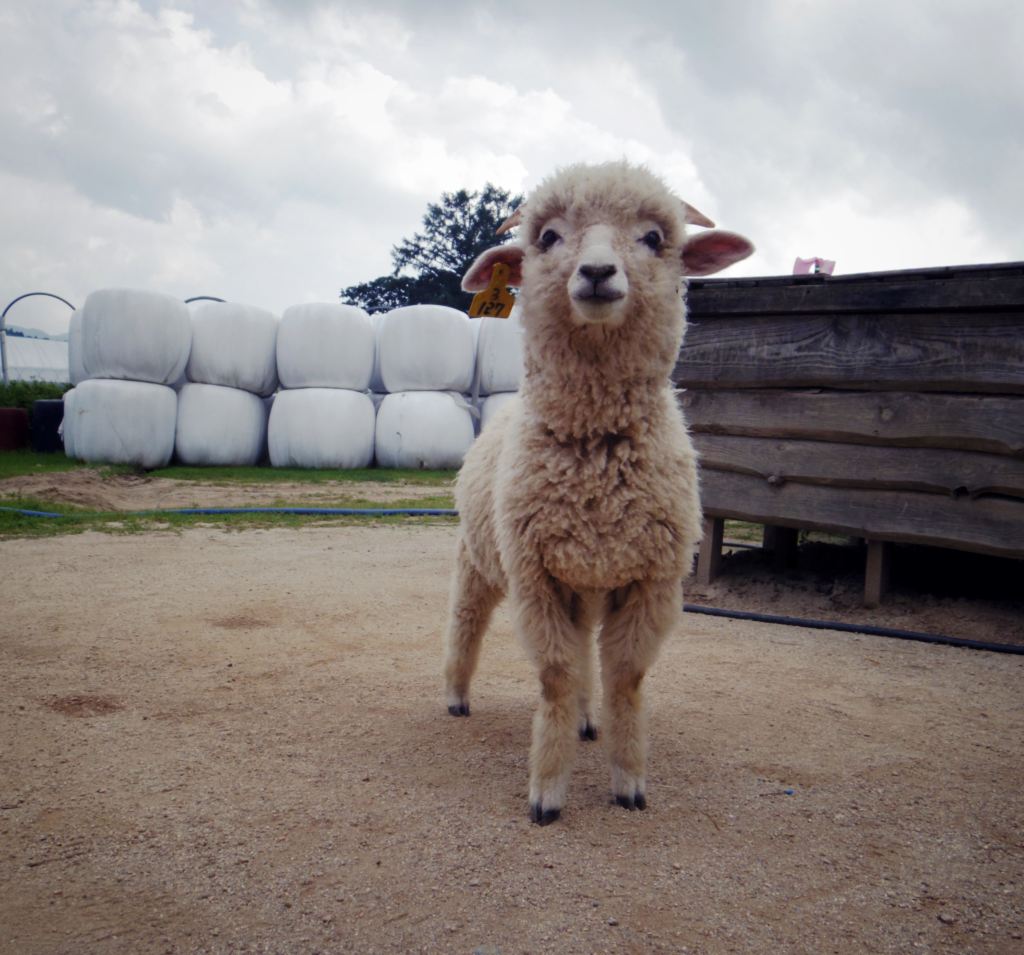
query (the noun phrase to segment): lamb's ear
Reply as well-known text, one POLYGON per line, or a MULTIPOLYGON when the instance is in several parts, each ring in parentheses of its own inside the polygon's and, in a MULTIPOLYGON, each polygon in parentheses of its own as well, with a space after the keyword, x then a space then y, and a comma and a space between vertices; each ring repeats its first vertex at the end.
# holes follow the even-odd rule
POLYGON ((481 291, 489 286, 494 265, 499 262, 507 265, 511 272, 506 284, 517 287, 522 284, 522 269, 523 249, 514 242, 490 248, 481 254, 472 264, 462 280, 462 289, 467 292, 481 291))
POLYGON ((681 254, 683 274, 698 276, 713 274, 749 256, 754 250, 752 243, 743 236, 725 231, 715 230, 699 233, 689 238, 683 246, 681 254))

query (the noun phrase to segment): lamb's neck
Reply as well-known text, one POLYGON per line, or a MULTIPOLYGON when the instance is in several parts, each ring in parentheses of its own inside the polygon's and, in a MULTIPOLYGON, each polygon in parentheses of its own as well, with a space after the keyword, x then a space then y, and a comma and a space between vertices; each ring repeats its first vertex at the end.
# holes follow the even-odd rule
POLYGON ((663 408, 663 390, 669 386, 665 375, 616 375, 604 366, 576 366, 570 370, 548 365, 531 368, 528 364, 520 394, 528 412, 559 441, 587 441, 608 436, 631 437, 645 431, 659 418, 663 408))

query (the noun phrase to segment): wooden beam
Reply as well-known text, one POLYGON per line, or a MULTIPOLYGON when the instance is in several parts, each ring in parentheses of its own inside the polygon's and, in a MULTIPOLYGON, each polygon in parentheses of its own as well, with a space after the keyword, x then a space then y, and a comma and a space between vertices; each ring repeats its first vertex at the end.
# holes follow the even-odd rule
POLYGON ((791 483, 773 486, 756 476, 704 468, 701 477, 702 501, 705 515, 819 530, 876 540, 905 541, 1011 557, 1024 557, 1024 506, 1021 502, 1000 498, 957 499, 915 492, 829 487, 791 483))
POLYGON ((722 280, 695 280, 691 282, 687 298, 689 313, 696 318, 746 314, 820 314, 842 312, 887 312, 1024 308, 1024 265, 1018 263, 994 268, 929 270, 828 277, 821 275, 722 280))
POLYGON ((891 563, 891 543, 878 540, 868 540, 865 574, 864 605, 869 608, 874 608, 879 605, 888 589, 891 563))
POLYGON ((750 474, 777 481, 819 484, 835 486, 921 491, 952 496, 978 497, 983 494, 999 494, 1024 499, 1024 459, 952 449, 877 447, 831 442, 693 433, 692 438, 704 467, 750 474))
POLYGON ((803 315, 755 315, 715 319, 707 317, 691 322, 672 377, 683 388, 831 387, 849 389, 1024 394, 1024 311, 995 311, 968 314, 947 313, 803 315))
POLYGON ((678 393, 678 401, 693 433, 744 435, 754 437, 790 438, 885 446, 947 448, 1024 458, 1024 396, 1001 396, 839 392, 816 390, 712 390, 692 389, 678 393))
POLYGON ((697 583, 701 585, 708 585, 720 574, 722 559, 722 546, 724 531, 724 519, 705 516, 703 522, 703 535, 699 549, 696 576, 697 583))

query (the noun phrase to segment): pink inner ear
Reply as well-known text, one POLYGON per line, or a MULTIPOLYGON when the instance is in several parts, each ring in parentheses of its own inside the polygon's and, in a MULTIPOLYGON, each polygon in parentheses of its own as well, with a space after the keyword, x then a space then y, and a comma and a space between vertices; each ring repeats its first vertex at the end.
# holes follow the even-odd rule
POLYGON ((754 250, 753 245, 744 237, 734 233, 722 231, 711 231, 696 235, 685 243, 682 252, 683 271, 690 275, 708 275, 719 271, 749 256, 754 250))
POLYGON ((481 291, 489 286, 494 265, 501 262, 510 268, 509 285, 519 287, 522 283, 522 268, 523 249, 514 243, 490 248, 480 255, 472 264, 462 280, 462 289, 467 292, 481 291))

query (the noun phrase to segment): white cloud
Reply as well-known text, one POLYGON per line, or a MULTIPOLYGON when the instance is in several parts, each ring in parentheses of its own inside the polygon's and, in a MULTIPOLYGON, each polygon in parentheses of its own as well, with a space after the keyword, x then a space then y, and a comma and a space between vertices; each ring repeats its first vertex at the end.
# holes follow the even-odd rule
POLYGON ((0 216, 0 298, 40 286, 80 300, 90 289, 110 284, 152 287, 178 294, 216 294, 278 310, 308 298, 334 299, 339 288, 388 271, 390 247, 417 228, 426 206, 443 192, 492 182, 514 191, 529 189, 558 165, 625 157, 647 163, 720 225, 748 233, 760 251, 735 274, 788 272, 796 254, 835 257, 842 272, 1022 257, 1018 233, 1024 205, 1018 170, 1024 158, 1023 62, 1024 18, 1014 5, 987 0, 976 10, 936 0, 931 13, 869 0, 810 4, 779 0, 710 5, 651 2, 639 18, 634 8, 603 0, 581 7, 524 1, 514 16, 496 2, 436 4, 164 0, 59 0, 37 5, 24 0, 0 11, 0 55, 7 85, 0 106, 0 216))
MULTIPOLYGON (((776 271, 789 271, 796 256, 819 256, 837 261, 836 274, 886 270, 897 268, 929 267, 944 264, 1000 261, 1003 249, 984 235, 976 218, 964 204, 950 197, 938 197, 916 204, 912 210, 876 208, 859 193, 849 190, 819 198, 810 185, 803 200, 789 210, 789 216, 783 223, 763 221, 758 231, 763 237, 759 252, 762 258, 780 264, 776 271)), ((762 271, 744 263, 734 271, 738 275, 754 275, 762 271)))

